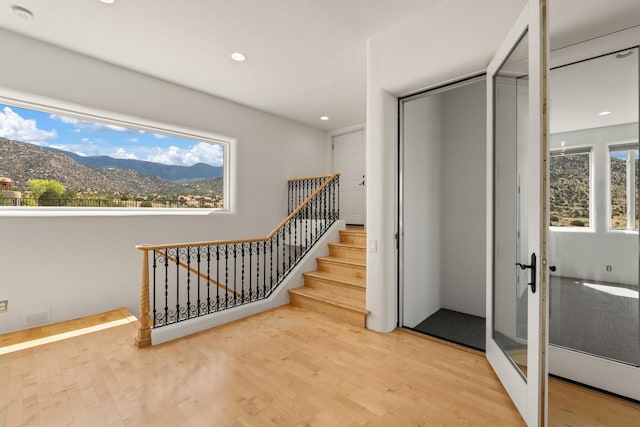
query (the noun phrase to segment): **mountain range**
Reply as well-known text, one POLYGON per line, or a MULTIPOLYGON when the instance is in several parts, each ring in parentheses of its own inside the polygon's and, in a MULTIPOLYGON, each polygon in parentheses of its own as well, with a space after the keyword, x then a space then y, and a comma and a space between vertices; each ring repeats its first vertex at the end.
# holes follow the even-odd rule
MULTIPOLYGON (((13 180, 13 190, 24 191, 28 188, 28 181, 32 179, 49 179, 59 181, 67 190, 101 195, 112 194, 141 196, 152 195, 179 195, 212 196, 223 194, 223 181, 221 175, 211 179, 195 180, 184 174, 178 176, 186 181, 181 183, 168 180, 158 176, 148 175, 135 170, 118 168, 114 166, 94 167, 81 164, 72 156, 59 150, 53 150, 27 143, 0 138, 0 175, 13 180)), ((145 165, 152 162, 126 161, 125 165, 145 165)), ((158 171, 169 165, 155 164, 158 171)), ((184 170, 168 167, 165 171, 184 170)))
POLYGON ((170 165, 141 160, 113 158, 108 156, 83 156, 70 152, 48 147, 42 147, 46 150, 62 153, 82 165, 97 168, 115 168, 134 171, 147 175, 156 176, 172 182, 181 182, 210 179, 222 176, 223 168, 202 163, 197 163, 191 166, 170 165))

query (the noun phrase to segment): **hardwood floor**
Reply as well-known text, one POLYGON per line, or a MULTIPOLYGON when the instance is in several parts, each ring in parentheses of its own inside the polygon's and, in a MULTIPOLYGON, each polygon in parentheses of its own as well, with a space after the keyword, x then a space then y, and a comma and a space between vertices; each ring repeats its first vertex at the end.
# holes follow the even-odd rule
POLYGON ((130 323, 53 343, 17 351, 0 356, 1 411, 6 427, 27 425, 58 426, 298 426, 304 425, 340 426, 378 425, 382 426, 439 425, 522 425, 520 417, 483 357, 401 332, 382 334, 334 321, 318 314, 287 306, 169 343, 140 350, 133 345, 136 323, 130 323))
MULTIPOLYGON (((112 327, 50 343, 10 352, 0 356, 0 426, 300 426, 304 425, 331 426, 441 426, 474 425, 521 426, 523 422, 481 353, 468 351, 401 331, 383 334, 337 322, 315 313, 287 306, 159 346, 137 349, 133 343, 138 322, 128 321, 128 313, 120 313, 124 322, 112 327)), ((564 409, 566 418, 554 425, 637 425, 640 409, 626 402, 603 408, 590 391, 585 394, 570 384, 565 388, 551 388, 555 401, 578 405, 579 418, 572 418, 572 408, 564 409)))

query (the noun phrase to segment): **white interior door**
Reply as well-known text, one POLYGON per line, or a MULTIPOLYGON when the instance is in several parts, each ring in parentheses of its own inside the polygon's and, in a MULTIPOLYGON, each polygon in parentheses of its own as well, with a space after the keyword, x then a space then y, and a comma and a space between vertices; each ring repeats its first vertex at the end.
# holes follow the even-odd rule
POLYGON ((544 176, 542 148, 546 148, 546 120, 543 116, 546 88, 543 84, 546 73, 546 18, 543 13, 547 0, 530 0, 488 67, 487 74, 487 160, 488 164, 487 241, 487 331, 486 356, 527 424, 533 426, 546 425, 546 401, 545 318, 546 270, 540 267, 546 263, 546 251, 544 246, 546 227, 541 227, 543 191, 541 181, 544 176))
POLYGON ((360 225, 365 225, 366 221, 366 179, 365 152, 364 148, 365 144, 364 130, 357 131, 333 137, 333 157, 334 173, 341 173, 340 180, 339 202, 340 210, 340 219, 344 220, 347 224, 360 225))

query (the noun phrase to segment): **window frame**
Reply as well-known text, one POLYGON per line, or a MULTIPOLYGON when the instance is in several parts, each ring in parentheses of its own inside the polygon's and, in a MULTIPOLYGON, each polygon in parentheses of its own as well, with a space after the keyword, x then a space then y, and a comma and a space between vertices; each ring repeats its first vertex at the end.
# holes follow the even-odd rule
POLYGON ((223 146, 223 207, 219 208, 136 208, 120 207, 116 208, 96 207, 53 207, 31 206, 0 206, 0 217, 5 216, 101 216, 190 215, 194 216, 221 213, 228 213, 232 211, 232 187, 230 182, 231 172, 231 162, 234 157, 230 151, 235 150, 236 139, 207 131, 136 117, 122 113, 100 111, 87 107, 76 105, 71 108, 54 106, 59 103, 48 99, 44 103, 27 101, 10 97, 0 96, 0 103, 5 105, 73 118, 102 124, 118 126, 152 133, 163 134, 196 141, 201 141, 223 146))
MULTIPOLYGON (((565 155, 588 154, 589 158, 589 165, 588 169, 589 177, 589 205, 588 209, 589 215, 589 227, 569 226, 551 226, 549 220, 549 227, 551 231, 578 233, 595 233, 595 214, 594 191, 594 155, 595 147, 592 145, 586 145, 584 146, 577 146, 569 148, 563 147, 549 150, 549 169, 551 166, 551 158, 565 155)), ((549 199, 549 217, 551 214, 551 205, 549 199)))
MULTIPOLYGON (((629 184, 629 172, 634 170, 633 166, 630 162, 630 157, 634 151, 640 151, 640 144, 637 142, 629 142, 625 143, 613 143, 607 145, 607 197, 606 210, 607 232, 615 233, 638 234, 640 230, 635 228, 635 223, 638 218, 635 206, 637 202, 636 197, 637 188, 629 184), (611 200, 612 192, 611 153, 614 151, 626 151, 626 176, 625 193, 627 205, 627 227, 623 229, 612 228, 611 216, 612 212, 611 200), (631 209, 628 208, 631 202, 631 209), (633 228, 629 228, 630 223, 633 228)), ((635 175, 638 175, 640 171, 636 170, 635 175)), ((635 161, 635 157, 631 157, 631 161, 635 161)), ((636 176, 632 179, 635 183, 636 176)))

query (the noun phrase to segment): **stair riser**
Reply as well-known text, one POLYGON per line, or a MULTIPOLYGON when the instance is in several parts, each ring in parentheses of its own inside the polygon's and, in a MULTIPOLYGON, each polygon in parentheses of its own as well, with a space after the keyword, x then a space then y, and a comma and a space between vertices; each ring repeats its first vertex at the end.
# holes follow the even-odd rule
POLYGON ((356 234, 344 233, 340 233, 340 243, 353 245, 355 246, 366 247, 366 235, 356 234))
POLYGON ((329 245, 330 255, 331 256, 360 261, 366 261, 366 253, 365 248, 355 247, 348 247, 329 245))
POLYGON ((325 290, 327 291, 358 298, 362 298, 363 302, 366 298, 366 289, 346 285, 313 277, 309 277, 305 276, 304 282, 304 286, 312 288, 325 290))
POLYGON ((304 297, 304 296, 294 294, 290 294, 290 301, 291 305, 302 308, 322 314, 337 320, 343 321, 358 327, 366 327, 366 315, 342 307, 336 306, 320 301, 304 297))
POLYGON ((366 268, 357 266, 345 265, 328 262, 318 259, 317 262, 317 270, 323 272, 334 274, 342 275, 349 278, 355 278, 361 280, 366 281, 366 268))

